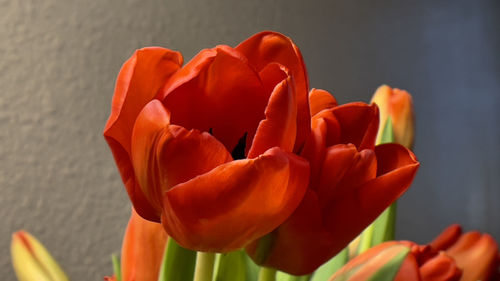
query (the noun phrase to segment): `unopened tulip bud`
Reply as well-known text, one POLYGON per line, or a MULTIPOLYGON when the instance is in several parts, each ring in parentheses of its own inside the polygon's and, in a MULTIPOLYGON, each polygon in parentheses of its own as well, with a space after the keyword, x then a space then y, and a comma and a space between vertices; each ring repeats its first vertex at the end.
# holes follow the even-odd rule
POLYGON ((18 231, 12 235, 11 251, 13 266, 19 281, 68 281, 68 278, 57 263, 43 245, 34 237, 25 231, 18 231))
POLYGON ((412 149, 414 138, 414 114, 412 98, 408 92, 395 88, 393 89, 386 85, 383 85, 378 88, 373 96, 372 101, 374 103, 379 107, 380 115, 380 121, 379 132, 377 136, 377 143, 380 143, 383 135, 383 130, 386 126, 389 116, 392 124, 394 138, 394 142, 398 143, 408 148, 412 149))
MULTIPOLYGON (((397 280, 396 277, 401 270, 402 265, 410 252, 410 248, 395 241, 390 241, 370 249, 362 255, 353 259, 331 277, 330 281, 338 281, 342 280, 355 281, 378 280, 382 277, 386 280, 397 280)), ((418 268, 411 268, 404 268, 406 281, 418 281, 418 268)))

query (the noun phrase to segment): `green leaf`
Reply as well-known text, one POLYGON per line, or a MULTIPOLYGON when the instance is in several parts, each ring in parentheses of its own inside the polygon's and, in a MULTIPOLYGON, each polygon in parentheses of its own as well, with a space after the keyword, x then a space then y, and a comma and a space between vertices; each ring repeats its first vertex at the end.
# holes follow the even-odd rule
POLYGON ((311 275, 307 275, 299 276, 292 275, 282 272, 278 271, 276 277, 276 281, 309 281, 311 277, 311 275))
POLYGON ((180 281, 193 280, 196 257, 196 252, 184 248, 177 244, 173 239, 169 237, 167 241, 167 245, 165 249, 165 252, 160 270, 159 281, 180 281))
POLYGON ((321 266, 315 271, 311 280, 312 281, 325 281, 329 280, 330 277, 347 262, 349 257, 348 248, 345 248, 333 258, 331 259, 326 263, 321 266))
POLYGON ((253 261, 244 251, 244 256, 246 267, 246 281, 257 281, 259 273, 260 267, 256 264, 253 261))
POLYGON ((395 202, 380 215, 373 223, 374 229, 371 245, 374 246, 386 241, 394 240, 395 236, 396 213, 397 207, 397 202, 395 202))
POLYGON ((246 281, 246 266, 245 253, 242 251, 235 251, 228 253, 219 255, 218 263, 216 269, 216 281, 246 281))
POLYGON ((111 257, 112 261, 114 274, 116 278, 117 281, 121 281, 121 269, 120 260, 117 255, 113 254, 112 255, 111 257))
POLYGON ((390 143, 394 142, 394 136, 392 122, 391 118, 389 115, 385 124, 382 132, 382 136, 380 142, 381 143, 377 143, 378 146, 378 144, 390 143))
POLYGON ((402 251, 399 253, 376 272, 366 281, 393 281, 409 251, 409 249, 405 249, 407 250, 402 251))

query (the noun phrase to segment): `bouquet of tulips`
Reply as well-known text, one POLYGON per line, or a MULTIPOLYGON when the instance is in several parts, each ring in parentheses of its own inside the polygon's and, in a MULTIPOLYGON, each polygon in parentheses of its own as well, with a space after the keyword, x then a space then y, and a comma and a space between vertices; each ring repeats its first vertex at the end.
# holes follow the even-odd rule
MULTIPOLYGON (((276 32, 260 32, 234 47, 223 45, 203 50, 184 66, 181 54, 172 50, 154 47, 137 50, 123 66, 118 76, 110 114, 104 133, 133 206, 129 223, 124 236, 121 258, 113 257, 114 275, 104 280, 131 281, 232 281, 424 280, 500 280, 498 273, 499 258, 498 245, 490 235, 477 232, 462 233, 460 226, 452 225, 426 246, 407 241, 394 241, 396 206, 395 202, 409 187, 420 165, 411 150, 414 133, 412 98, 406 91, 383 86, 376 90, 371 104, 359 102, 338 105, 336 99, 327 91, 311 88, 302 55, 290 38, 276 32)), ((42 245, 31 234, 21 231, 13 235, 12 258, 19 281, 68 279, 42 245)))

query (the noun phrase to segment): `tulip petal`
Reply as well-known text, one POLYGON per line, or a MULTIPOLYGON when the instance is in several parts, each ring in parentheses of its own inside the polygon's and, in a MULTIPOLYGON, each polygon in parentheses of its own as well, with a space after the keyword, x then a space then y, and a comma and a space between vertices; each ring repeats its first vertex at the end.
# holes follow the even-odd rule
POLYGON ((157 210, 161 209, 163 193, 178 184, 189 180, 194 177, 205 173, 222 164, 232 160, 231 156, 224 146, 208 133, 193 130, 189 131, 182 127, 169 124, 170 115, 157 99, 147 104, 137 118, 132 137, 132 159, 136 175, 143 191, 150 202, 157 210))
POLYGON ((454 260, 443 252, 439 252, 437 255, 425 262, 420 268, 421 281, 458 281, 462 275, 461 270, 457 266, 454 260))
POLYGON ((164 210, 162 221, 168 233, 183 246, 187 248, 202 251, 220 251, 224 252, 237 249, 271 231, 284 221, 295 209, 300 202, 307 187, 309 171, 307 161, 290 153, 283 152, 280 148, 272 148, 258 158, 234 161, 220 166, 187 182, 179 184, 167 192, 164 198, 164 210))
MULTIPOLYGON (((384 144, 376 147, 375 150, 377 161, 377 173, 378 177, 367 182, 362 185, 347 192, 330 203, 324 214, 325 214, 326 226, 336 239, 339 245, 346 245, 370 223, 387 207, 404 193, 409 187, 415 175, 419 165, 412 152, 400 145, 394 144, 384 144)), ((341 251, 340 247, 337 251, 341 251)))
POLYGON ((453 224, 448 227, 437 237, 430 243, 432 250, 436 252, 443 251, 447 249, 451 246, 458 240, 462 233, 462 231, 461 226, 457 224, 453 224))
POLYGON ((327 206, 338 197, 350 192, 350 189, 356 188, 362 184, 376 177, 377 165, 374 150, 365 150, 358 152, 355 146, 351 144, 338 144, 327 149, 326 156, 323 164, 318 191, 318 195, 322 206, 327 206))
POLYGON ((309 119, 310 115, 309 111, 308 98, 309 83, 304 62, 300 51, 291 39, 279 33, 268 31, 256 34, 239 44, 235 49, 243 54, 247 57, 250 64, 259 72, 271 63, 278 63, 286 67, 290 72, 295 84, 298 108, 297 121, 297 140, 295 144, 295 151, 298 151, 302 146, 310 129, 309 119))
POLYGON ((366 149, 373 149, 375 143, 375 139, 377 135, 379 119, 377 105, 369 105, 360 102, 356 102, 335 107, 331 111, 340 125, 342 134, 339 143, 352 143, 357 147, 359 151, 366 149))
POLYGON ((137 183, 130 160, 131 140, 132 129, 136 118, 143 106, 153 99, 163 84, 179 69, 182 64, 182 58, 181 54, 167 49, 153 47, 139 50, 124 64, 118 76, 112 103, 111 113, 104 130, 104 135, 112 151, 123 181, 125 185, 130 198, 140 215, 150 220, 159 220, 155 212, 149 205, 137 183))
POLYGON ((313 116, 325 109, 333 108, 333 107, 337 106, 337 102, 333 95, 328 92, 324 90, 319 89, 315 89, 313 88, 309 93, 309 100, 310 112, 311 116, 313 116))
POLYGON ((45 281, 68 281, 68 278, 61 268, 44 246, 34 237, 27 232, 22 230, 12 234, 11 253, 13 266, 18 280, 23 281, 30 281, 34 280, 45 281))
POLYGON ((124 237, 121 256, 122 281, 144 281, 157 280, 167 238, 166 233, 161 224, 148 221, 143 219, 132 208, 132 213, 124 237))
POLYGON ((414 133, 415 131, 414 124, 413 103, 411 95, 406 91, 395 88, 392 95, 390 100, 391 106, 391 116, 393 124, 394 129, 394 133, 396 142, 401 144, 409 148, 413 147, 414 133))
POLYGON ((465 234, 460 237, 457 242, 446 251, 446 254, 454 259, 458 267, 463 270, 462 279, 460 280, 488 280, 496 271, 498 267, 498 245, 494 239, 488 234, 480 234, 479 232, 473 231, 465 234))
POLYGON ((265 266, 271 266, 276 269, 296 275, 308 274, 315 270, 318 266, 325 262, 334 254, 331 249, 335 249, 336 238, 325 231, 323 224, 318 196, 314 191, 308 189, 300 204, 294 212, 280 227, 261 239, 250 244, 246 249, 247 252, 257 264, 265 266), (266 238, 270 241, 269 245, 264 245, 266 238))
POLYGON ((187 129, 196 129, 200 131, 209 131, 221 142, 225 145, 228 151, 233 151, 242 137, 247 133, 247 142, 252 139, 260 120, 264 119, 264 112, 268 101, 269 93, 265 92, 264 87, 258 73, 248 63, 242 54, 227 46, 219 46, 213 49, 203 50, 173 76, 165 86, 160 98, 165 106, 171 113, 171 123, 181 126, 187 129))
POLYGON ((266 93, 270 96, 276 86, 282 81, 290 77, 290 73, 286 67, 278 63, 271 63, 259 71, 259 76, 263 84, 266 93))
MULTIPOLYGON (((395 277, 394 276, 394 281, 422 281, 421 278, 420 274, 419 265, 415 256, 411 254, 408 254, 400 266, 395 277)), ((370 281, 378 281, 378 279, 370 279, 370 281)))
MULTIPOLYGON (((372 248, 362 255, 355 258, 337 272, 329 281, 338 281, 342 280, 357 281, 393 280, 397 275, 402 266, 406 260, 409 250, 406 246, 400 245, 395 242, 389 242, 372 248)), ((416 279, 410 278, 404 280, 410 281, 419 281, 418 275, 416 279)))
POLYGON ((253 158, 263 153, 268 149, 272 147, 279 147, 285 151, 289 152, 293 151, 297 127, 296 121, 297 111, 297 105, 295 99, 293 87, 290 78, 288 78, 277 85, 272 94, 265 112, 266 119, 261 121, 256 133, 250 150, 248 154, 248 158, 253 158))
POLYGON ((312 121, 312 128, 311 132, 306 141, 303 149, 300 155, 308 160, 310 164, 311 169, 310 184, 310 188, 316 190, 318 186, 319 180, 319 176, 325 155, 326 145, 326 138, 328 127, 325 120, 322 118, 313 118, 312 121))

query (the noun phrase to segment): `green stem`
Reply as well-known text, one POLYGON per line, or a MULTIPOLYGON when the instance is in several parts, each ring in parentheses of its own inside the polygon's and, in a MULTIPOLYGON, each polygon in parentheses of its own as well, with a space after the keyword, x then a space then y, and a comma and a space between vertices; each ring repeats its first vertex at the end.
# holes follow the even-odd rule
POLYGON ((212 281, 214 268, 215 257, 215 253, 205 252, 198 252, 197 254, 196 265, 195 270, 194 281, 212 281))
POLYGON ((259 272, 258 281, 275 281, 276 279, 276 270, 272 268, 266 267, 261 267, 259 272))
POLYGON ((362 253, 372 247, 372 242, 374 231, 374 226, 372 222, 364 231, 363 231, 357 253, 358 255, 362 253))
POLYGON ((121 272, 120 259, 116 256, 118 255, 113 254, 112 256, 112 260, 114 272, 116 279, 116 280, 121 281, 121 272))
POLYGON ((183 248, 179 245, 172 238, 168 238, 164 253, 163 259, 161 267, 158 281, 179 281, 192 280, 193 278, 195 265, 196 253, 195 251, 188 250, 183 248))

